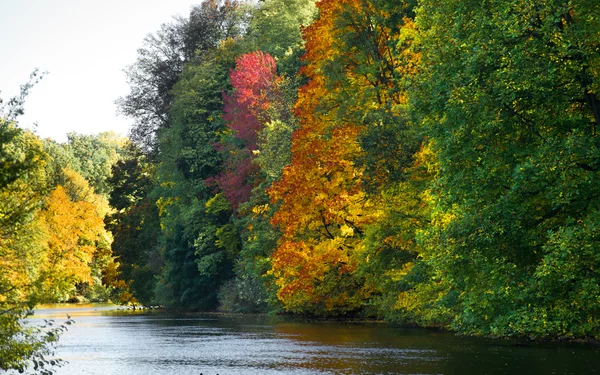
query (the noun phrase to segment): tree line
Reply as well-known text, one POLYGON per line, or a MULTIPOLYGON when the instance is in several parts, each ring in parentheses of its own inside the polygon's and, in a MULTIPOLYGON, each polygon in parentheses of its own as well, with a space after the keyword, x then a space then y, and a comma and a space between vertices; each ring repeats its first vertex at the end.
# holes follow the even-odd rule
POLYGON ((597 337, 599 308, 597 195, 599 102, 599 24, 594 15, 600 5, 593 1, 526 3, 510 1, 466 2, 356 0, 270 1, 255 4, 207 1, 192 9, 189 18, 174 21, 147 38, 136 62, 128 70, 132 92, 118 102, 122 111, 137 120, 131 134, 153 171, 144 188, 131 184, 140 195, 123 212, 127 230, 115 232, 115 244, 126 243, 116 255, 136 257, 124 274, 133 296, 173 306, 246 312, 269 311, 316 315, 361 315, 426 326, 439 326, 474 335, 549 337, 597 337), (144 239, 135 251, 137 235, 144 239))
MULTIPOLYGON (((592 0, 539 2, 430 0, 396 2, 380 0, 267 0, 254 2, 205 0, 146 38, 135 62, 126 69, 131 93, 117 101, 120 111, 134 120, 129 142, 73 135, 66 146, 39 140, 4 120, 2 128, 19 135, 7 139, 25 151, 17 163, 5 152, 5 165, 15 162, 14 179, 2 181, 4 212, 18 192, 35 202, 13 232, 1 238, 27 238, 33 225, 43 222, 50 237, 43 246, 56 250, 68 242, 58 234, 70 225, 81 225, 71 254, 72 270, 70 275, 54 275, 43 289, 59 300, 74 290, 92 294, 98 284, 109 297, 126 302, 208 310, 375 317, 404 324, 446 328, 467 334, 503 337, 562 338, 597 338, 600 326, 600 207, 598 201, 600 90, 600 4, 592 0), (72 224, 59 213, 66 206, 93 216, 72 224), (104 161, 85 164, 99 153, 85 154, 88 147, 107 150, 104 161), (45 173, 44 188, 16 186, 45 173)), ((21 248, 6 244, 9 253, 21 248)))

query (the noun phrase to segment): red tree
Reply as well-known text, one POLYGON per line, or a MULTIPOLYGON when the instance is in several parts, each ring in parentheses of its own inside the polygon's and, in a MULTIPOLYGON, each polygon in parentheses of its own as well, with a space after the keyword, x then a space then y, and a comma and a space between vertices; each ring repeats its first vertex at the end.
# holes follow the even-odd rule
POLYGON ((234 137, 243 142, 241 149, 232 144, 223 146, 223 151, 226 155, 223 171, 214 179, 226 198, 235 209, 250 198, 251 191, 258 183, 257 173, 258 169, 252 161, 255 157, 253 151, 257 150, 257 144, 258 134, 264 124, 271 120, 269 114, 272 103, 276 98, 277 89, 279 80, 276 73, 276 61, 268 54, 258 51, 240 56, 236 61, 236 68, 230 72, 230 80, 233 87, 232 93, 224 95, 224 119, 228 128, 232 130, 234 137))

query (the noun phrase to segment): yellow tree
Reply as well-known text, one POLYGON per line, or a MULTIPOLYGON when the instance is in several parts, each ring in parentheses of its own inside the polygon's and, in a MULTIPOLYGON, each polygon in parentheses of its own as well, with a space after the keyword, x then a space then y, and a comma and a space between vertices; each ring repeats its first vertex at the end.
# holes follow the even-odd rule
POLYGON ((43 152, 39 139, 33 134, 20 129, 8 118, 3 118, 2 107, 0 104, 0 370, 16 370, 23 372, 31 358, 37 360, 44 366, 48 364, 43 357, 47 351, 47 345, 56 340, 57 336, 40 335, 30 326, 24 324, 24 319, 29 315, 28 311, 37 303, 37 284, 40 268, 43 261, 45 232, 38 214, 46 187, 44 169, 48 156, 43 152))
POLYGON ((95 204, 85 201, 74 201, 63 186, 59 186, 51 192, 46 201, 46 206, 42 213, 48 235, 46 260, 44 264, 43 275, 44 290, 47 300, 66 300, 72 295, 78 283, 84 283, 93 284, 91 265, 99 242, 105 233, 103 217, 95 204))
POLYGON ((40 246, 45 233, 37 216, 45 187, 43 169, 48 157, 42 150, 39 140, 31 133, 23 131, 11 123, 0 117, 0 168, 3 172, 0 181, 0 318, 5 311, 13 310, 16 306, 33 305, 31 301, 35 292, 33 287, 38 276, 38 268, 41 262, 42 246, 40 246))

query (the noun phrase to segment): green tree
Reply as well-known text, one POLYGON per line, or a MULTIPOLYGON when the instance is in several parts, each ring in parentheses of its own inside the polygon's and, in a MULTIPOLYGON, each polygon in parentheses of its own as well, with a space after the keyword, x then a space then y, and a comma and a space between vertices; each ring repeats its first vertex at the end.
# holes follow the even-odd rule
POLYGON ((188 18, 177 18, 172 22, 163 24, 157 32, 146 37, 142 46, 139 50, 136 62, 127 68, 126 72, 131 91, 128 95, 117 100, 117 104, 122 114, 132 118, 135 122, 131 131, 131 139, 146 151, 156 154, 158 143, 157 132, 172 126, 171 112, 174 98, 172 91, 186 65, 202 55, 215 49, 220 42, 228 38, 234 38, 241 35, 243 15, 239 10, 238 1, 203 0, 201 4, 192 7, 188 18))
POLYGON ((545 337, 598 336, 599 313, 597 301, 600 296, 598 266, 596 235, 597 231, 599 143, 596 129, 599 123, 598 108, 600 23, 595 15, 600 11, 600 4, 595 1, 579 0, 570 2, 460 1, 422 1, 416 21, 421 31, 420 47, 425 68, 416 82, 414 98, 439 167, 433 190, 433 224, 423 235, 427 250, 421 254, 434 273, 434 284, 422 287, 420 312, 433 311, 453 328, 465 333, 545 337))
POLYGON ((246 45, 247 52, 259 50, 269 54, 278 61, 279 74, 294 79, 300 67, 300 58, 304 52, 304 43, 301 32, 302 28, 311 24, 317 13, 314 0, 266 0, 258 3, 252 10, 248 30, 242 43, 246 45))
POLYGON ((2 271, 0 275, 0 369, 24 369, 30 359, 45 352, 46 338, 35 335, 33 331, 25 327, 22 320, 27 317, 37 301, 38 293, 39 274, 42 262, 44 233, 36 215, 41 205, 45 186, 43 178, 43 165, 47 159, 39 142, 34 135, 23 131, 10 122, 0 119, 1 150, 5 152, 0 157, 4 179, 0 185, 0 267, 2 271))
POLYGON ((113 236, 112 251, 117 260, 119 276, 123 283, 119 283, 115 280, 111 280, 119 286, 119 300, 124 303, 137 301, 147 305, 154 301, 154 292, 156 280, 162 269, 163 263, 160 253, 159 235, 160 231, 158 212, 155 199, 151 198, 149 194, 154 187, 155 179, 155 165, 134 145, 130 143, 126 147, 126 156, 114 165, 112 176, 108 182, 112 188, 110 195, 109 203, 114 210, 105 220, 107 225, 113 236))
POLYGON ((106 132, 95 135, 85 135, 72 132, 67 135, 68 141, 66 146, 79 163, 79 168, 74 170, 79 172, 89 183, 96 193, 108 197, 112 187, 108 181, 111 177, 113 165, 120 159, 126 139, 112 132, 106 132))
POLYGON ((157 286, 157 291, 162 302, 174 305, 210 309, 216 307, 218 286, 225 280, 231 277, 232 267, 231 251, 226 251, 223 245, 217 243, 220 228, 227 224, 232 211, 230 207, 226 208, 220 195, 216 195, 206 181, 220 171, 222 161, 221 156, 215 146, 220 140, 225 127, 222 118, 223 103, 222 94, 228 88, 228 74, 235 62, 232 41, 228 41, 200 62, 188 65, 174 89, 173 126, 159 133, 161 152, 157 171, 158 185, 153 193, 157 198, 162 227, 165 267, 162 278, 157 286))
POLYGON ((68 139, 67 143, 60 143, 50 139, 43 140, 44 149, 53 159, 46 167, 50 184, 54 186, 64 184, 66 179, 63 169, 67 169, 77 172, 85 178, 96 193, 108 198, 112 187, 109 183, 113 165, 122 158, 123 148, 127 139, 112 132, 106 132, 95 135, 83 135, 72 132, 67 135, 68 139))

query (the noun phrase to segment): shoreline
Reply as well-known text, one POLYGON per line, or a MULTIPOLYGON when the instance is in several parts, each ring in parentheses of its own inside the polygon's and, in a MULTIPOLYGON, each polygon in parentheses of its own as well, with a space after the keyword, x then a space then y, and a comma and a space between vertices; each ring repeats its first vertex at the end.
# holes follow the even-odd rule
POLYGON ((564 337, 536 338, 523 336, 519 337, 486 336, 482 335, 471 335, 460 333, 444 327, 428 327, 415 324, 402 324, 374 318, 343 316, 315 316, 286 313, 251 313, 212 311, 206 311, 194 309, 178 308, 159 306, 139 306, 135 307, 115 304, 111 302, 65 302, 67 303, 39 304, 34 310, 61 308, 71 309, 76 308, 95 308, 99 307, 108 308, 112 307, 117 312, 126 312, 138 314, 177 315, 187 317, 239 318, 250 318, 276 320, 284 322, 291 322, 313 324, 325 324, 329 323, 355 325, 389 326, 394 328, 423 330, 427 331, 448 333, 460 337, 480 339, 497 343, 502 343, 514 346, 526 346, 552 344, 563 344, 582 345, 592 347, 600 347, 600 338, 568 338, 564 337))

